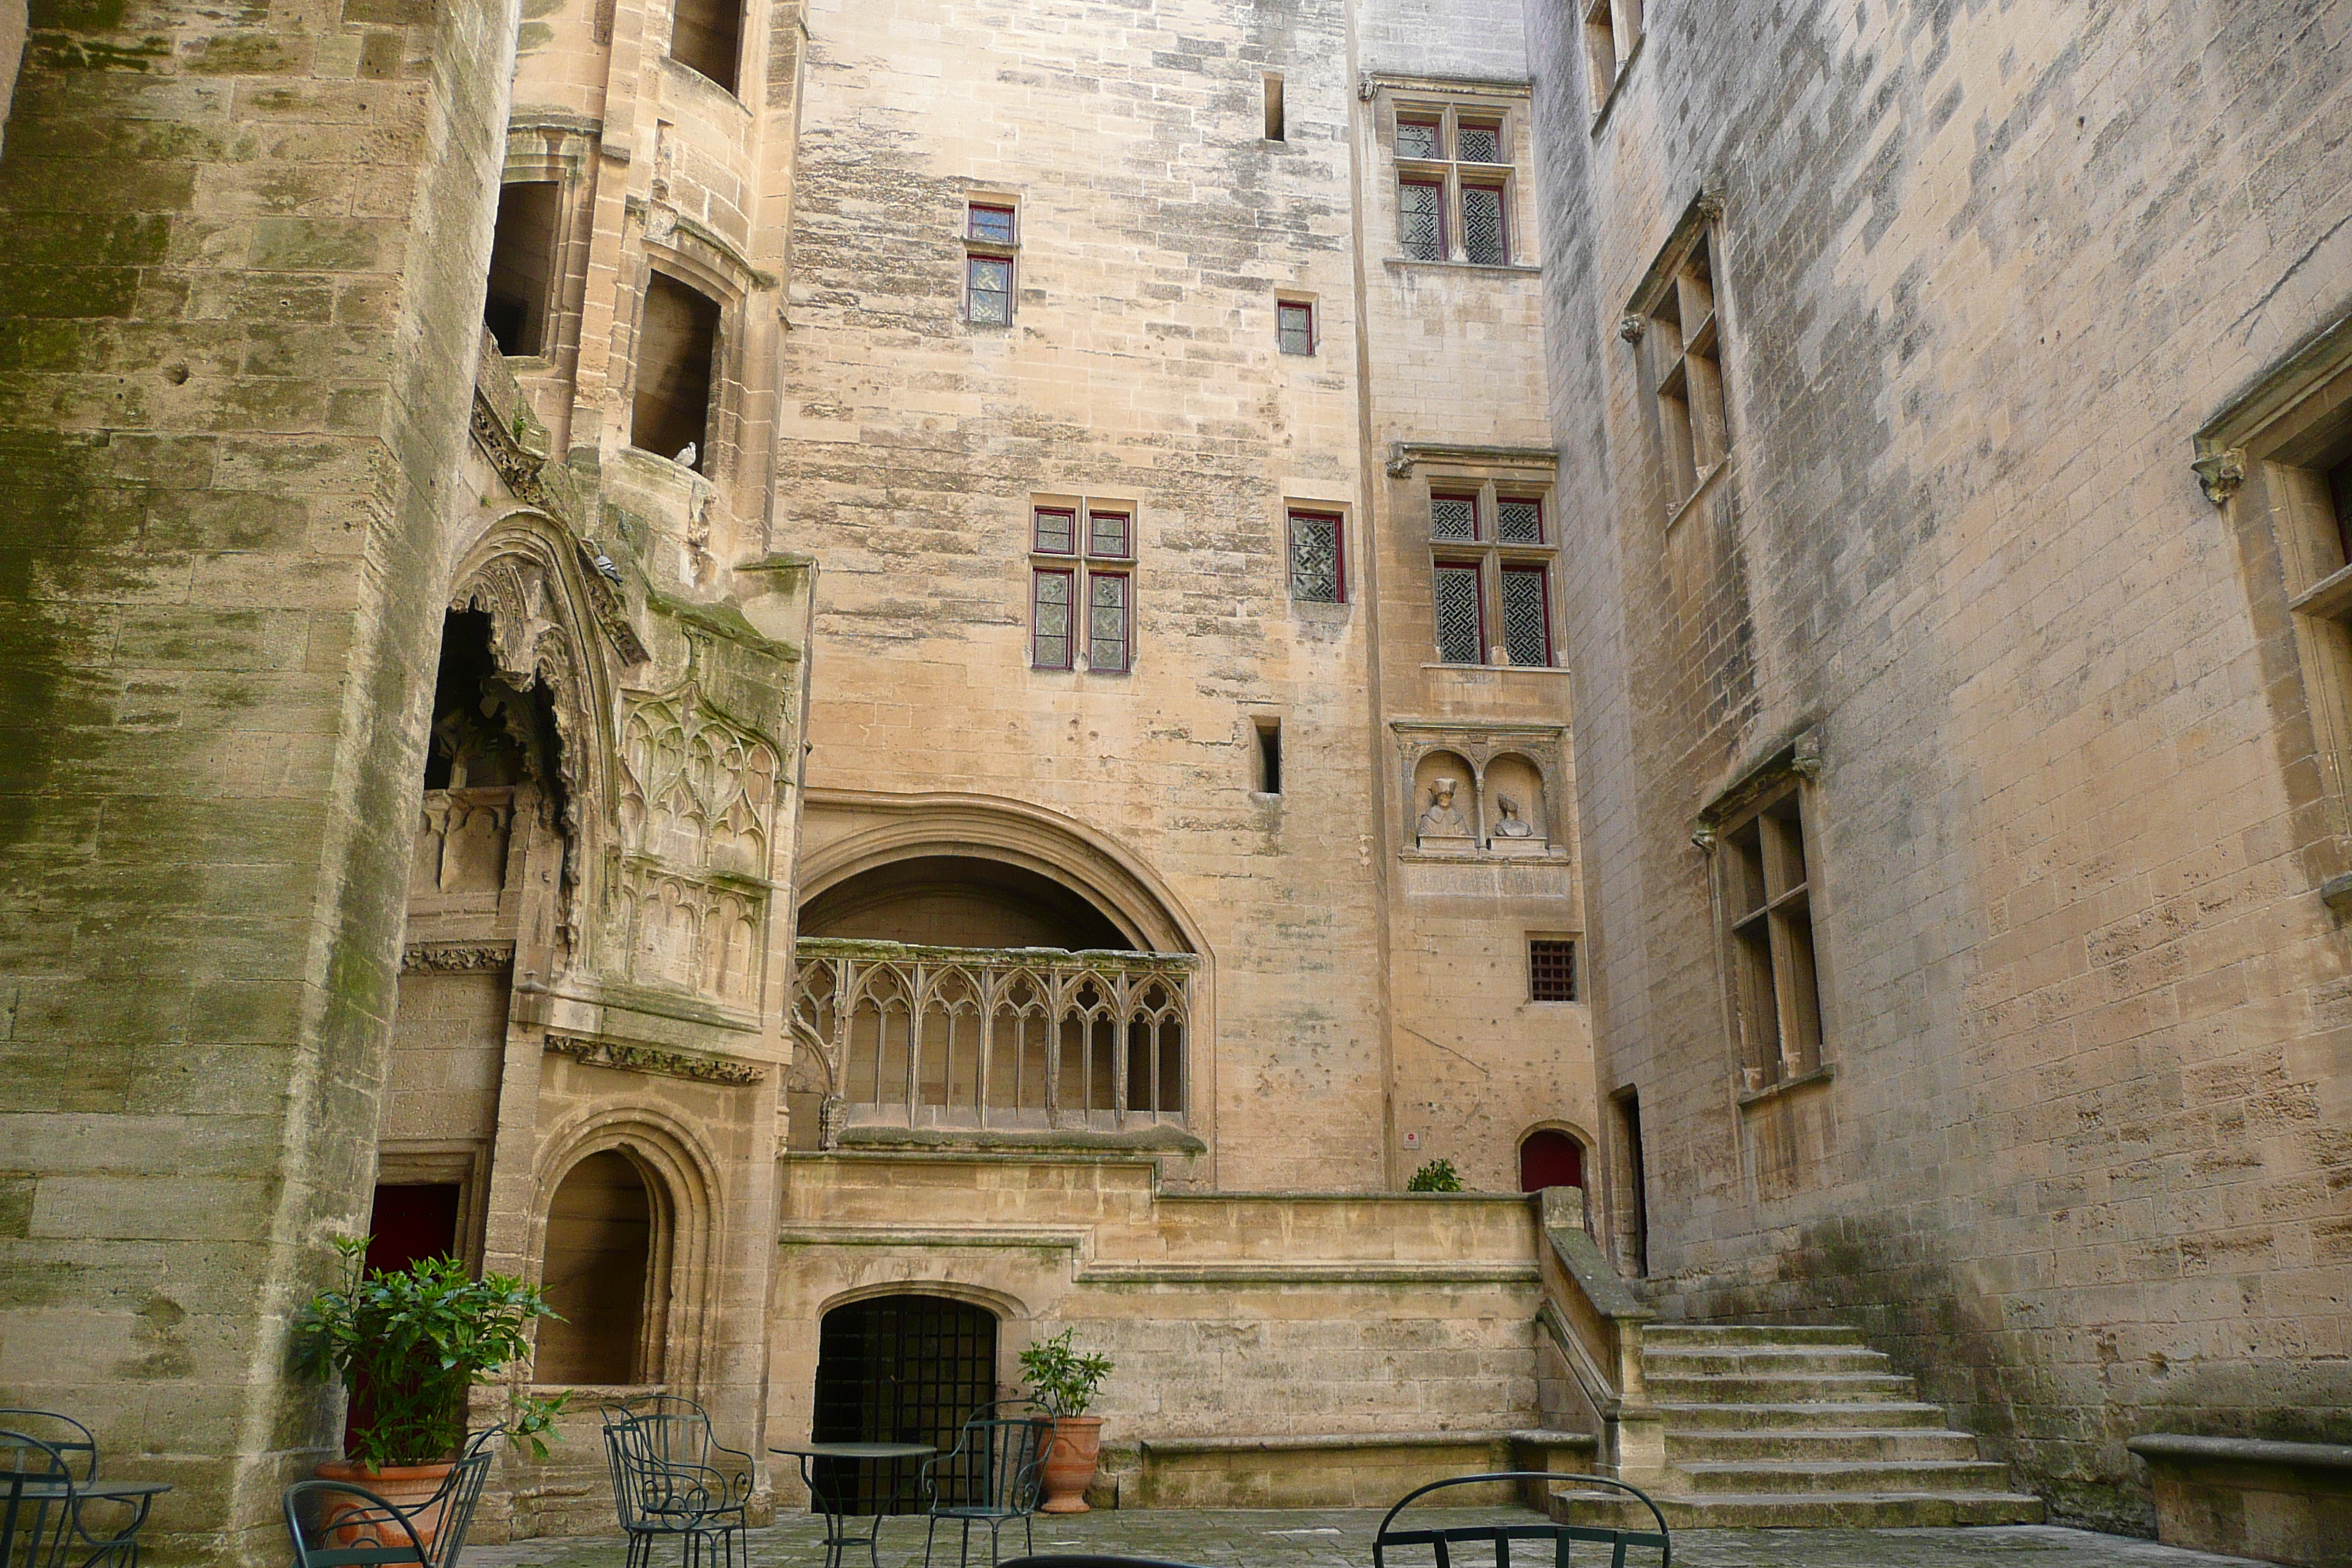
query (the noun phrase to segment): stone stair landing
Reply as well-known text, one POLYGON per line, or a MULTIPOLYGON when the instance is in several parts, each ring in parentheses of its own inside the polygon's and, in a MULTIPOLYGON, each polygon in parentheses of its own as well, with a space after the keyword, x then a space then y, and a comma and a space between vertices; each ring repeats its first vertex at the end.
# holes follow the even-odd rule
MULTIPOLYGON (((1672 1529, 1948 1526, 2038 1523, 2044 1518, 2041 1500, 2011 1489, 2006 1467, 1981 1459, 1973 1436, 1952 1429, 1941 1407, 1915 1400, 1913 1379, 1889 1372, 1887 1359, 1845 1328, 1652 1324, 1643 1335, 1643 1368, 1651 1400, 1664 1418, 1665 1479, 1653 1493, 1672 1529)), ((1646 1520, 1646 1510, 1612 1505, 1595 1490, 1562 1494, 1551 1500, 1554 1516, 1578 1521, 1646 1520)))

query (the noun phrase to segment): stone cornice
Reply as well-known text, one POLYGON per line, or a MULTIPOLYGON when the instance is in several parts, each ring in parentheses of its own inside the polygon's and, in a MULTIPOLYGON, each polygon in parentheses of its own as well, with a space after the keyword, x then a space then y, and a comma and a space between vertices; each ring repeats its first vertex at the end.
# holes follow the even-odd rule
POLYGON ((423 942, 406 947, 402 961, 402 973, 488 972, 510 967, 516 946, 511 941, 447 942, 423 942))
POLYGON ((583 1065, 734 1086, 754 1085, 764 1081, 770 1072, 767 1064, 725 1058, 647 1046, 551 1033, 543 1037, 545 1052, 571 1057, 583 1065))

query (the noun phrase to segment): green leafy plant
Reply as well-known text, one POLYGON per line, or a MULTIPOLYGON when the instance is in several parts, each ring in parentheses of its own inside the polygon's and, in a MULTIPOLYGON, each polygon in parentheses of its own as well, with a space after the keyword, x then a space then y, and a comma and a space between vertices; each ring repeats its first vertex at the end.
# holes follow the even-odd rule
POLYGON ((1114 1363, 1106 1354, 1081 1354, 1073 1349, 1074 1328, 1066 1328, 1059 1335, 1036 1342, 1022 1352, 1019 1360, 1029 1381, 1029 1396, 1055 1417, 1085 1415, 1102 1382, 1115 1370, 1114 1363))
MULTIPOLYGON (((333 1242, 350 1269, 343 1288, 320 1293, 299 1310, 294 1328, 296 1368, 305 1376, 336 1378, 364 1401, 363 1418, 352 1432, 351 1458, 369 1468, 436 1463, 453 1457, 464 1437, 469 1388, 494 1381, 497 1371, 529 1352, 529 1328, 540 1319, 560 1317, 546 1305, 541 1289, 513 1277, 489 1274, 475 1279, 454 1258, 425 1258, 400 1270, 368 1270, 365 1238, 339 1237, 333 1242)), ((510 1440, 545 1457, 543 1438, 569 1395, 538 1399, 517 1393, 511 1397, 508 1426, 510 1440)))
POLYGON ((1463 1183, 1451 1161, 1441 1158, 1425 1163, 1409 1180, 1407 1191, 1416 1193, 1458 1193, 1464 1190, 1463 1183))

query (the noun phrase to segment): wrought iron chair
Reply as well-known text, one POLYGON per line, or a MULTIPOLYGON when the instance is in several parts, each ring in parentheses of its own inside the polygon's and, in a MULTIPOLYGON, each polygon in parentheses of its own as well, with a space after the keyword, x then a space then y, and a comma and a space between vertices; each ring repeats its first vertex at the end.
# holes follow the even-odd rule
POLYGON ((495 1426, 471 1437, 450 1472, 429 1498, 407 1510, 362 1487, 341 1481, 313 1480, 295 1484, 283 1494, 287 1522, 298 1568, 355 1568, 367 1564, 415 1564, 425 1568, 456 1568, 496 1457, 494 1443, 505 1429, 495 1426))
POLYGON ((85 1490, 96 1482, 78 1479, 65 1450, 31 1434, 0 1428, 0 1568, 135 1568, 138 1558, 137 1536, 152 1505, 152 1493, 110 1497, 85 1490))
POLYGON ((1034 1516, 1041 1498, 1043 1468, 1050 1424, 1043 1415, 1001 1414, 1007 1405, 1027 1403, 1017 1401, 982 1406, 963 1425, 953 1450, 922 1464, 919 1478, 928 1521, 924 1563, 929 1568, 938 1523, 944 1519, 961 1525, 959 1568, 967 1563, 972 1525, 986 1524, 990 1533, 990 1564, 997 1568, 1001 1529, 1016 1517, 1024 1525, 1024 1551, 1034 1554, 1034 1516))
POLYGON ((30 1409, 0 1408, 0 1428, 33 1436, 67 1459, 69 1465, 79 1462, 82 1467, 81 1482, 96 1481, 98 1475, 98 1448, 91 1430, 75 1419, 57 1413, 30 1409))
POLYGON ((1511 1568, 1511 1542, 1550 1542, 1549 1562, 1542 1568, 1570 1568, 1572 1544, 1585 1542, 1612 1547, 1610 1568, 1624 1568, 1629 1547, 1654 1548, 1659 1553, 1657 1568, 1671 1568, 1671 1540, 1663 1514, 1648 1495, 1627 1484, 1602 1477, 1538 1471, 1475 1473, 1430 1483, 1407 1493, 1384 1516, 1373 1540, 1373 1568, 1387 1568, 1386 1552, 1396 1546, 1431 1546, 1437 1568, 1452 1568, 1449 1548, 1459 1543, 1485 1543, 1492 1547, 1494 1568, 1511 1568), (1472 1484, 1531 1481, 1549 1483, 1569 1481, 1625 1493, 1649 1510, 1656 1529, 1573 1524, 1553 1521, 1471 1525, 1413 1531, 1391 1530, 1392 1523, 1407 1506, 1433 1491, 1472 1484))
POLYGON ((604 1405, 604 1428, 619 1521, 627 1538, 627 1568, 647 1568, 656 1540, 667 1536, 680 1539, 684 1568, 743 1568, 746 1509, 752 1483, 750 1455, 716 1443, 707 1414, 695 1402, 672 1395, 652 1395, 623 1404, 604 1405), (724 1459, 740 1460, 740 1468, 720 1468, 724 1459))

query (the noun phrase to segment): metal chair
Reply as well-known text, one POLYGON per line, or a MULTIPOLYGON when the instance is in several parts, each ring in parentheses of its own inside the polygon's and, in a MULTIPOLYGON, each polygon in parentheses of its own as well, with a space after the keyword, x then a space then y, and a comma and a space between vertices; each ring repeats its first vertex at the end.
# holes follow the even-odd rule
POLYGON ((497 1426, 472 1436, 450 1472, 429 1498, 407 1510, 364 1488, 342 1481, 310 1480, 289 1488, 283 1498, 298 1568, 309 1565, 421 1564, 423 1568, 456 1568, 496 1457, 494 1444, 504 1429, 497 1426), (310 1503, 310 1519, 303 1518, 305 1503, 310 1503))
POLYGON ((1451 1568, 1449 1548, 1456 1543, 1483 1542, 1492 1546, 1494 1568, 1512 1568, 1510 1544, 1514 1541, 1551 1542, 1550 1562, 1543 1568, 1570 1568, 1573 1542, 1585 1542, 1611 1546, 1610 1568, 1624 1568, 1629 1547, 1654 1548, 1660 1554, 1656 1568, 1671 1568, 1671 1537, 1658 1506, 1641 1489, 1607 1478, 1549 1472, 1509 1471, 1466 1475, 1424 1485, 1406 1494, 1384 1515, 1373 1542, 1373 1568, 1387 1568, 1386 1551, 1393 1546, 1427 1545, 1433 1548, 1437 1568, 1451 1568), (1554 1522, 1473 1525, 1419 1531, 1392 1531, 1391 1524, 1407 1505, 1430 1493, 1448 1488, 1484 1483, 1570 1481, 1625 1493, 1649 1510, 1656 1530, 1554 1522))
POLYGON ((82 1465, 81 1481, 89 1482, 98 1479, 98 1448, 89 1428, 73 1418, 52 1412, 17 1408, 0 1408, 0 1428, 32 1435, 72 1463, 79 1462, 82 1465))
POLYGON ((656 1395, 604 1407, 604 1431, 614 1483, 616 1513, 628 1541, 626 1568, 647 1568, 656 1542, 666 1535, 680 1539, 684 1568, 742 1568, 747 1505, 752 1483, 750 1456, 715 1442, 707 1414, 695 1402, 670 1395, 656 1395), (726 1458, 742 1461, 742 1468, 730 1474, 713 1462, 726 1458))
POLYGON ((84 1490, 95 1482, 78 1481, 64 1450, 30 1434, 0 1428, 0 1568, 135 1568, 138 1559, 137 1535, 152 1505, 152 1495, 104 1496, 84 1490), (89 1517, 92 1506, 122 1511, 113 1525, 89 1517))
POLYGON ((938 1522, 945 1519, 961 1524, 959 1568, 967 1563, 972 1525, 983 1522, 989 1529, 991 1568, 998 1564, 1000 1531, 1016 1517, 1024 1523, 1025 1552, 1034 1553, 1034 1515, 1041 1499, 1042 1473, 1050 1423, 1042 1415, 999 1415, 1000 1405, 986 1405, 964 1423, 953 1450, 924 1463, 919 1474, 928 1523, 924 1563, 929 1568, 938 1522))

